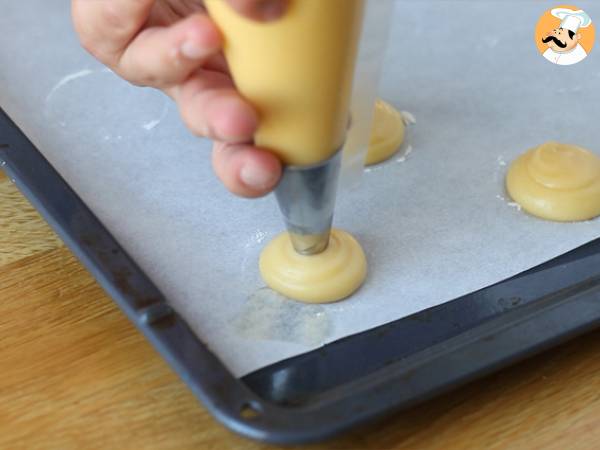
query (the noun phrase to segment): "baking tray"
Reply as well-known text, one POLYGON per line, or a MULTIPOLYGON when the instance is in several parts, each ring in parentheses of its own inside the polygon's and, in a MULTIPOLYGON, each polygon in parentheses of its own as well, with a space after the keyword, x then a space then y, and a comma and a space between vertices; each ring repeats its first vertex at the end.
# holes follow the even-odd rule
POLYGON ((600 239, 527 272, 487 288, 391 323, 329 344, 319 349, 269 366, 239 379, 233 376, 219 360, 196 336, 182 318, 169 306, 169 302, 89 209, 9 117, 0 108, 0 165, 105 290, 173 368, 215 418, 237 433, 255 439, 275 443, 290 444, 320 441, 355 426, 411 406, 523 359, 600 326, 600 239))

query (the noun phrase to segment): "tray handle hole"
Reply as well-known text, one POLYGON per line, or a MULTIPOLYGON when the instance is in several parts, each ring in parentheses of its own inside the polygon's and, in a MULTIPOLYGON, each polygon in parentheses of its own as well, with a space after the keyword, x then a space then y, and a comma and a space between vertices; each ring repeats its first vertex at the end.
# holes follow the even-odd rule
POLYGON ((248 420, 253 420, 257 418, 257 417, 261 415, 261 408, 257 403, 248 401, 243 404, 240 409, 240 415, 243 419, 248 420))

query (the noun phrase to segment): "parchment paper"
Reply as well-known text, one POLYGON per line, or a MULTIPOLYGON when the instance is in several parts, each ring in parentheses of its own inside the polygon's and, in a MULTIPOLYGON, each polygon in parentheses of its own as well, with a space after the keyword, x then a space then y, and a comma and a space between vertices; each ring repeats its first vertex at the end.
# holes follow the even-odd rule
MULTIPOLYGON (((175 107, 159 92, 130 86, 102 68, 80 49, 70 25, 67 0, 0 0, 0 104, 31 138, 168 297, 174 306, 235 374, 242 375, 266 365, 433 306, 510 277, 600 236, 600 221, 572 224, 549 223, 526 215, 506 200, 502 180, 508 163, 520 153, 549 139, 575 143, 600 153, 600 49, 576 66, 558 67, 542 59, 533 42, 534 25, 548 4, 537 1, 397 2, 381 93, 384 98, 415 116, 417 123, 410 127, 405 155, 366 172, 359 189, 341 194, 335 224, 352 232, 363 244, 370 262, 370 274, 365 286, 351 300, 328 306, 306 306, 283 300, 264 289, 257 270, 257 259, 263 245, 283 228, 273 197, 250 202, 229 195, 210 172, 208 141, 190 136, 180 121, 175 107)), ((581 0, 578 5, 600 21, 600 4, 581 0)))

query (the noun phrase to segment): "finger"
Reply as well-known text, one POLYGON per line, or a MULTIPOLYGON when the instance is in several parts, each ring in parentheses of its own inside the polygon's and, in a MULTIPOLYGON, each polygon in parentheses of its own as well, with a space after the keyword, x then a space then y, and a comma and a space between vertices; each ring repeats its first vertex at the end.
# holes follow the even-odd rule
POLYGON ((220 33, 214 24, 205 14, 197 13, 186 18, 169 27, 152 27, 144 30, 132 40, 119 59, 116 72, 124 78, 133 83, 140 85, 156 87, 163 87, 179 83, 188 78, 192 72, 220 51, 222 40, 220 33))
POLYGON ((80 37, 82 45, 91 53, 107 65, 112 65, 122 53, 129 43, 147 21, 154 4, 156 0, 72 0, 72 15, 74 26, 80 37))
POLYGON ((241 14, 252 19, 262 21, 272 21, 281 17, 287 9, 289 0, 228 0, 231 6, 241 14))
POLYGON ((240 95, 235 89, 230 77, 222 73, 206 71, 200 71, 180 86, 172 89, 168 92, 177 102, 183 121, 194 134, 229 143, 246 143, 251 141, 259 123, 258 114, 240 95))
POLYGON ((223 54, 220 53, 213 56, 206 61, 203 66, 206 69, 213 71, 221 72, 226 74, 230 73, 229 67, 225 58, 223 54))
POLYGON ((213 152, 213 169, 228 190, 237 195, 249 198, 254 198, 266 195, 276 187, 281 175, 281 163, 272 153, 246 144, 236 144, 216 143, 213 152))

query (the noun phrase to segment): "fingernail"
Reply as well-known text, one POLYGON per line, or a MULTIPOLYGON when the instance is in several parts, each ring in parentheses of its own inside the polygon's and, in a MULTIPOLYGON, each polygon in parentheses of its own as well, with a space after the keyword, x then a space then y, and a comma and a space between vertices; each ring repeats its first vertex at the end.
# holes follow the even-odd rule
POLYGON ((284 14, 286 7, 284 0, 262 0, 257 7, 262 20, 269 21, 275 20, 279 18, 284 14))
POLYGON ((261 191, 271 188, 275 184, 277 175, 265 170, 263 167, 253 163, 248 163, 240 170, 240 178, 244 185, 250 188, 261 191))
POLYGON ((207 50, 203 45, 193 40, 188 40, 183 42, 183 43, 180 47, 180 51, 182 55, 189 59, 193 60, 197 60, 206 57, 209 52, 207 50))

